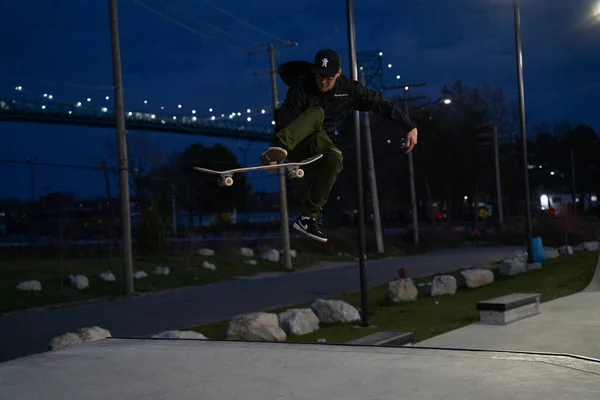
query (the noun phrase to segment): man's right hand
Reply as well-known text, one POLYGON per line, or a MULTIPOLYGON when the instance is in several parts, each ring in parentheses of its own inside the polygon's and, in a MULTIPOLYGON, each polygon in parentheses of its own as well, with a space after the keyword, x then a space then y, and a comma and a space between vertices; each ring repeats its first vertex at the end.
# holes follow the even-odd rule
POLYGON ((404 146, 407 150, 406 153, 407 153, 411 152, 414 147, 417 143, 417 137, 418 135, 417 128, 413 128, 407 135, 406 140, 404 146))

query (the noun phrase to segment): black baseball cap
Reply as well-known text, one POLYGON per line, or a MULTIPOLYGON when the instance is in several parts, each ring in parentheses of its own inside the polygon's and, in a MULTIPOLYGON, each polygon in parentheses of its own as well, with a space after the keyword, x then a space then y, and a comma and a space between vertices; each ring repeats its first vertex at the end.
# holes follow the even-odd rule
POLYGON ((340 68, 341 64, 341 59, 340 55, 336 51, 329 49, 325 49, 316 53, 313 67, 312 68, 312 72, 318 75, 328 76, 332 76, 336 74, 340 68))

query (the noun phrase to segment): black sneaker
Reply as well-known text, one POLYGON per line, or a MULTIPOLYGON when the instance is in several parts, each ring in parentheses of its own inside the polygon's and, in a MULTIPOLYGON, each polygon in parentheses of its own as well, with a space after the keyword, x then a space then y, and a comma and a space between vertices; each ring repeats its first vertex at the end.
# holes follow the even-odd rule
POLYGON ((293 225, 295 229, 316 240, 323 242, 327 242, 327 239, 320 229, 316 218, 312 217, 299 216, 293 225))

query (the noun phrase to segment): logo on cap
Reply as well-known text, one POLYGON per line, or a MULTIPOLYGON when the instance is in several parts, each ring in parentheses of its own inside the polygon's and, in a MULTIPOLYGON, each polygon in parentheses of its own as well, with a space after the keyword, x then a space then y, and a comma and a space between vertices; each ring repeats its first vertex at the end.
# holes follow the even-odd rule
POLYGON ((322 61, 322 67, 327 67, 327 65, 329 61, 327 58, 323 58, 322 61))

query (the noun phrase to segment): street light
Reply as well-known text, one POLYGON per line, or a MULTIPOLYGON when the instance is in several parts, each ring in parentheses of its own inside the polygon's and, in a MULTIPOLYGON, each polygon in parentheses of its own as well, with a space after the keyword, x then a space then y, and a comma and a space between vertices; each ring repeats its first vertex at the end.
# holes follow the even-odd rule
POLYGON ((516 62, 518 82, 519 100, 519 111, 520 127, 522 143, 522 152, 525 187, 525 201, 526 223, 527 246, 528 258, 528 263, 533 263, 532 235, 531 222, 530 197, 528 169, 527 143, 524 96, 523 69, 522 48, 520 32, 520 17, 518 0, 513 0, 514 18, 514 24, 516 52, 516 62))
MULTIPOLYGON (((364 205, 362 171, 362 156, 360 128, 360 120, 359 111, 353 110, 354 124, 355 141, 356 145, 357 179, 356 185, 357 191, 358 227, 359 263, 359 274, 361 298, 361 327, 370 327, 367 295, 366 250, 365 226, 364 215, 364 205)), ((354 17, 353 0, 346 0, 347 22, 348 42, 349 50, 351 79, 358 82, 358 72, 356 56, 356 47, 354 17)))

